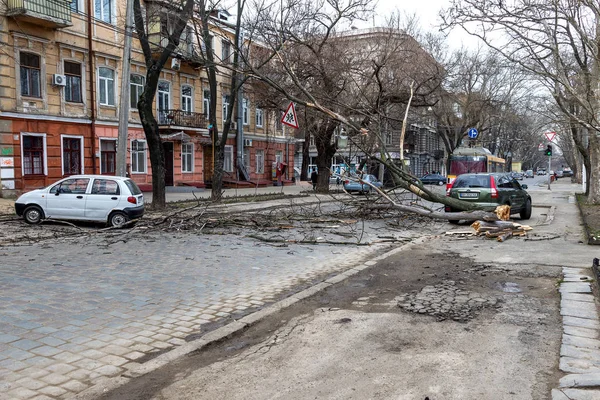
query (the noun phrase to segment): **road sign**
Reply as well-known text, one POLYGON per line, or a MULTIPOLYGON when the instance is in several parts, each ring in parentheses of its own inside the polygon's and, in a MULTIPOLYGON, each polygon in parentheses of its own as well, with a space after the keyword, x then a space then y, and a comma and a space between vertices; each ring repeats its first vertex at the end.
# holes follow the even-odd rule
POLYGON ((294 103, 292 102, 291 101, 284 115, 282 116, 281 121, 284 124, 293 128, 298 129, 299 127, 297 118, 295 110, 294 103))
POLYGON ((476 139, 478 135, 478 132, 476 128, 470 128, 467 133, 468 133, 468 137, 471 139, 476 139))
POLYGON ((546 137, 548 141, 552 142, 554 139, 556 135, 556 133, 554 132, 546 132, 545 134, 545 138, 546 137))
POLYGON ((543 151, 544 149, 544 144, 542 143, 541 142, 538 146, 538 151, 543 151))

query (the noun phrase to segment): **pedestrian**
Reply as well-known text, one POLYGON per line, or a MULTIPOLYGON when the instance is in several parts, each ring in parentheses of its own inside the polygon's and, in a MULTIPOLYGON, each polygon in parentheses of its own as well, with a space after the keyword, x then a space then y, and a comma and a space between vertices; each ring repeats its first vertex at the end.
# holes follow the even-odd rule
POLYGON ((313 186, 313 190, 316 191, 317 183, 318 179, 318 175, 317 171, 315 167, 313 167, 311 175, 311 181, 313 186))

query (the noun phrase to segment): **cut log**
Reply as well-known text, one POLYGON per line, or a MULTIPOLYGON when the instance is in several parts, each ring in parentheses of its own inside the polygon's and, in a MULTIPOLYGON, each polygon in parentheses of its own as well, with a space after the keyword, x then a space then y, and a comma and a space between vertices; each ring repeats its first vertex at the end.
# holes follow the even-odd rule
POLYGON ((510 206, 506 205, 500 205, 502 206, 497 206, 494 212, 498 217, 500 220, 504 221, 508 221, 510 218, 510 206))
POLYGON ((497 237, 497 241, 499 242, 503 242, 513 236, 512 230, 507 232, 497 237))
POLYGON ((505 229, 517 229, 527 231, 532 229, 530 226, 518 224, 518 223, 507 221, 481 221, 477 220, 470 226, 478 232, 484 232, 492 230, 493 231, 505 229))

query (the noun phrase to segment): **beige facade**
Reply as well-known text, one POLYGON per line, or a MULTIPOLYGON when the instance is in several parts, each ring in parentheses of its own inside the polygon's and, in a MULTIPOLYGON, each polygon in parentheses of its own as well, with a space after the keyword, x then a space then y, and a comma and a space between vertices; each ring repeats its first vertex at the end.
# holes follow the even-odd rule
MULTIPOLYGON (((139 184, 149 186, 151 179, 150 164, 143 131, 136 108, 136 94, 141 93, 146 73, 145 63, 137 38, 132 41, 131 76, 122 77, 124 1, 76 0, 66 8, 56 0, 9 0, 0 11, 0 40, 2 52, 0 59, 0 176, 4 193, 19 192, 46 185, 62 177, 78 173, 114 174, 118 128, 119 108, 123 101, 130 101, 129 130, 127 164, 129 173, 139 184), (120 98, 120 87, 123 82, 130 85, 134 100, 120 98), (87 14, 91 5, 93 19, 87 14)), ((207 78, 196 51, 202 47, 189 38, 180 44, 181 57, 169 59, 162 72, 154 105, 167 157, 167 185, 188 185, 201 186, 212 177, 212 148, 206 119, 209 91, 207 78)), ((278 113, 257 109, 252 91, 248 86, 244 95, 243 129, 245 141, 244 158, 252 180, 272 181, 272 162, 286 160, 291 170, 293 155, 290 135, 285 135, 277 122, 278 113)), ((222 130, 222 116, 230 79, 226 68, 219 68, 217 102, 217 117, 222 130)), ((214 50, 219 60, 233 38, 233 32, 224 25, 214 25, 214 50)), ((235 135, 230 136, 226 153, 227 179, 235 181, 237 177, 235 135)), ((151 42, 161 44, 161 19, 153 16, 149 25, 151 42)))

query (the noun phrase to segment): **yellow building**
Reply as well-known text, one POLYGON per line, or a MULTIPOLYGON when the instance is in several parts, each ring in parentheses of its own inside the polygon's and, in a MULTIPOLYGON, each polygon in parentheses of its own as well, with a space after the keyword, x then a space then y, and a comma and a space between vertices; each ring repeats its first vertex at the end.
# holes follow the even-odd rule
MULTIPOLYGON (((128 171, 133 179, 144 188, 150 188, 151 172, 147 147, 136 106, 145 81, 146 69, 139 43, 134 37, 132 45, 131 75, 125 79, 131 89, 131 99, 119 99, 120 87, 124 79, 122 75, 123 35, 125 0, 74 0, 70 3, 59 0, 8 0, 2 6, 0 21, 0 176, 4 194, 24 191, 44 186, 65 176, 82 173, 115 174, 119 108, 122 101, 130 101, 127 155, 128 171)), ((203 186, 212 176, 212 149, 207 120, 210 93, 200 54, 203 46, 197 42, 188 25, 181 44, 162 72, 155 101, 156 117, 160 127, 166 159, 166 184, 203 186)), ((263 110, 256 107, 251 87, 246 87, 244 96, 242 121, 244 138, 243 161, 252 181, 272 181, 272 163, 286 161, 291 171, 293 166, 291 135, 285 134, 280 124, 278 111, 263 110)), ((214 50, 218 60, 225 63, 232 58, 234 47, 231 43, 233 32, 227 21, 228 14, 223 12, 215 15, 212 29, 214 50)), ((154 10, 149 25, 149 37, 157 54, 161 51, 166 32, 170 29, 168 15, 154 6, 160 2, 146 2, 145 10, 154 10)), ((227 105, 230 79, 227 68, 219 68, 219 90, 217 94, 217 116, 222 127, 223 111, 227 105)), ((229 137, 225 155, 226 182, 237 182, 237 150, 234 134, 229 137)))

